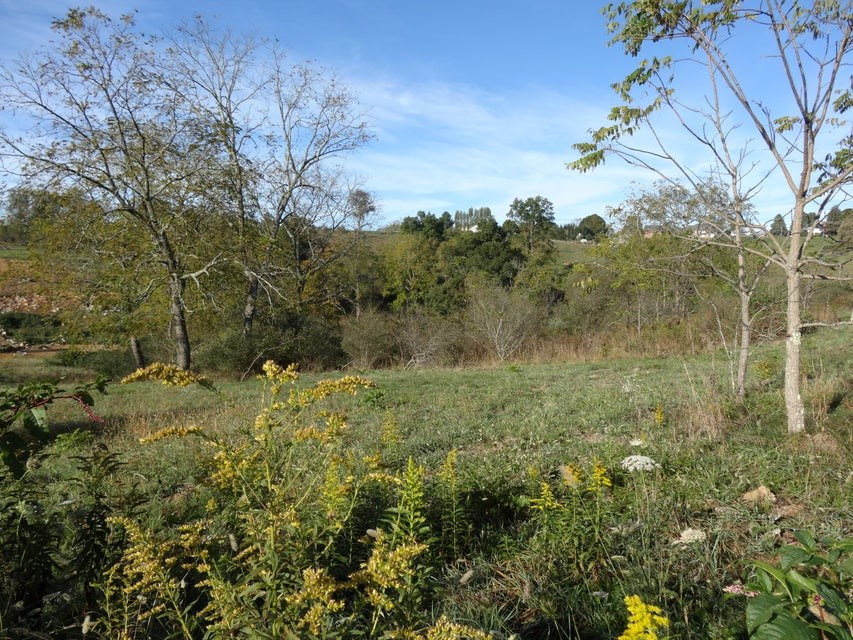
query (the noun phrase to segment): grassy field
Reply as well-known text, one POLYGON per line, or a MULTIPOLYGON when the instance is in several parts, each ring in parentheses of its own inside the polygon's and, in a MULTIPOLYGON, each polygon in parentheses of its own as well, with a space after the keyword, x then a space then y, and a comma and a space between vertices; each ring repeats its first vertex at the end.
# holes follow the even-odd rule
MULTIPOLYGON (((629 620, 622 597, 636 595, 668 617, 671 638, 747 638, 744 598, 723 599, 723 588, 755 577, 754 560, 775 562, 796 531, 805 530, 829 543, 853 536, 851 465, 853 409, 849 352, 850 328, 815 332, 806 337, 804 373, 809 432, 793 438, 784 435, 780 344, 762 346, 753 356, 749 399, 743 408, 729 403, 727 362, 715 357, 620 360, 460 370, 387 370, 362 373, 376 386, 313 400, 316 395, 270 397, 271 381, 217 382, 218 394, 196 385, 172 389, 154 381, 112 386, 94 405, 103 422, 92 424, 73 402, 58 403, 48 410, 57 439, 35 457, 25 480, 39 493, 43 510, 70 527, 80 523, 57 505, 73 499, 103 517, 103 554, 116 568, 98 565, 100 595, 58 586, 70 595, 65 609, 42 607, 28 619, 8 608, 2 621, 74 638, 85 611, 91 611, 99 637, 118 637, 121 628, 131 637, 200 637, 204 630, 181 619, 187 610, 217 638, 235 621, 276 634, 274 619, 302 630, 300 637, 374 637, 406 629, 417 637, 474 637, 473 632, 428 636, 445 619, 504 638, 616 638, 629 620), (292 568, 321 567, 327 578, 323 614, 316 627, 308 625, 308 578, 292 568), (271 592, 270 574, 276 575, 281 607, 269 610, 244 593, 271 592), (332 440, 303 435, 330 428, 336 414, 345 412, 348 428, 332 440), (120 594, 163 607, 116 615, 120 594), (624 461, 633 454, 653 460, 647 472, 631 472, 624 461), (183 428, 169 437, 140 445, 140 440, 172 427, 183 428), (156 582, 155 574, 195 585, 175 595, 173 582, 156 582), (388 570, 396 561, 404 566, 384 576, 370 574, 371 562, 388 570), (148 570, 138 565, 141 548, 165 550, 148 558, 148 570), (197 547, 178 544, 194 522, 197 547), (702 539, 682 542, 690 530, 702 539)), ((51 365, 50 356, 32 354, 4 360, 6 384, 16 375, 83 378, 86 372, 51 365)), ((307 392, 341 376, 301 377, 293 389, 307 392)), ((66 540, 56 548, 66 564, 78 548, 66 540)))

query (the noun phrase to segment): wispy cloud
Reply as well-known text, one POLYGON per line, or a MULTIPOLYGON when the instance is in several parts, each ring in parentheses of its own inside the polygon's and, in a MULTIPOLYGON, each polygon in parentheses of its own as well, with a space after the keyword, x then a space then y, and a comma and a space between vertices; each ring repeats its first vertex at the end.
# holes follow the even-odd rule
POLYGON ((507 95, 489 94, 464 85, 395 83, 388 80, 355 81, 354 88, 373 118, 379 138, 371 147, 358 154, 354 164, 381 200, 385 219, 398 219, 422 209, 436 212, 488 205, 500 219, 514 198, 541 195, 553 201, 560 223, 595 213, 604 213, 604 206, 617 204, 632 180, 648 179, 648 175, 623 165, 608 166, 595 173, 582 175, 568 171, 564 165, 573 158, 572 144, 587 137, 587 130, 604 122, 606 109, 554 91, 533 88, 521 94, 507 95))

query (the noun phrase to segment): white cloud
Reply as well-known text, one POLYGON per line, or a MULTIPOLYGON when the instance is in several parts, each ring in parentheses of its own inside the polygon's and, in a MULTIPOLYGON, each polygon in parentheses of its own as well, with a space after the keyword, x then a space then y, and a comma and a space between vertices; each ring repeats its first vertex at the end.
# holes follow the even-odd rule
POLYGON ((399 219, 422 209, 436 212, 488 205, 500 220, 514 198, 541 195, 553 201, 559 222, 567 222, 595 212, 603 213, 605 205, 619 203, 632 180, 648 180, 648 174, 615 163, 589 175, 570 172, 565 165, 575 155, 570 145, 585 138, 588 129, 603 123, 607 111, 566 94, 536 88, 513 96, 489 94, 464 85, 428 84, 417 86, 385 80, 355 81, 353 87, 374 120, 378 138, 372 146, 358 153, 352 166, 367 179, 368 186, 379 195, 385 220, 399 219))

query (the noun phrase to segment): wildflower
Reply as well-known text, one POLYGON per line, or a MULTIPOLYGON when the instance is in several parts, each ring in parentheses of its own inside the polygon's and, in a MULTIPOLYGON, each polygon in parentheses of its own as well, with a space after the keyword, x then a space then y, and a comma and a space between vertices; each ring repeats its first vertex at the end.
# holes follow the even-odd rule
POLYGON ((172 436, 181 437, 202 432, 202 428, 197 426, 183 427, 177 427, 173 426, 162 429, 146 437, 140 438, 139 442, 142 444, 149 444, 172 436))
POLYGON ((634 438, 629 441, 630 446, 634 447, 643 448, 645 447, 647 443, 644 439, 640 438, 634 438))
POLYGON ((759 595, 759 592, 752 590, 748 590, 740 583, 738 582, 727 586, 723 588, 724 592, 736 595, 743 595, 749 598, 759 595))
POLYGON ((383 446, 393 445, 399 443, 401 439, 399 425, 397 422, 393 413, 389 411, 385 414, 381 425, 380 442, 383 446))
POLYGON ((547 482, 543 481, 540 486, 540 494, 538 498, 532 498, 530 502, 532 509, 543 511, 549 511, 558 510, 563 507, 555 498, 550 486, 547 482))
POLYGON ((262 369, 265 375, 264 378, 271 383, 270 391, 273 396, 278 395, 282 386, 286 383, 294 383, 299 377, 299 373, 297 372, 295 363, 290 364, 287 368, 283 368, 270 359, 263 364, 262 369))
POLYGON ((588 480, 588 488, 590 491, 597 492, 604 488, 611 487, 613 483, 607 474, 607 469, 600 461, 596 460, 594 463, 592 471, 588 480))
POLYGON ((627 626, 623 634, 619 636, 618 640, 655 640, 659 638, 657 631, 669 627, 669 621, 663 614, 662 610, 657 606, 645 604, 638 595, 625 596, 624 601, 629 613, 627 626))
POLYGON ((629 455, 622 460, 621 463, 622 468, 630 472, 641 471, 652 471, 660 468, 660 464, 655 461, 650 457, 641 455, 629 455))
POLYGON ((575 464, 569 464, 567 465, 560 465, 559 470, 560 477, 565 485, 571 488, 576 488, 581 485, 582 477, 581 471, 575 464))
POLYGON ((333 578, 326 573, 325 569, 306 568, 303 572, 303 586, 300 591, 287 597, 287 601, 300 607, 307 606, 307 610, 300 620, 297 626, 308 629, 313 635, 320 635, 323 630, 324 624, 330 614, 340 611, 344 605, 343 601, 333 598, 339 587, 333 578))
POLYGON ((664 410, 661 404, 658 404, 655 409, 654 418, 655 424, 659 427, 663 425, 666 419, 665 415, 664 410))
POLYGON ((681 532, 680 537, 672 542, 673 545, 688 545, 693 543, 704 542, 707 537, 704 531, 698 529, 688 528, 681 532))
POLYGON ((196 383, 206 388, 214 388, 208 379, 204 377, 179 368, 175 365, 159 363, 152 363, 151 365, 137 370, 122 379, 120 383, 125 384, 133 382, 145 380, 156 380, 161 382, 167 386, 178 386, 185 387, 192 383, 196 383))
POLYGON ((493 640, 491 635, 468 626, 449 621, 445 616, 441 616, 432 627, 429 628, 426 635, 426 640, 493 640))

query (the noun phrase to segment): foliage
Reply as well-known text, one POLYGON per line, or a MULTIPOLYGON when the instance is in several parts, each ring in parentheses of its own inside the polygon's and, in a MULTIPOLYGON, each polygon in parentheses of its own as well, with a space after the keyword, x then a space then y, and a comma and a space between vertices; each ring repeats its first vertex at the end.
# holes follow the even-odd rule
MULTIPOLYGON (((105 616, 95 622, 102 634, 134 636, 153 623, 169 634, 189 639, 200 633, 238 637, 294 638, 299 637, 366 637, 487 638, 486 634, 429 614, 431 566, 422 557, 432 540, 425 514, 424 470, 410 460, 399 476, 381 469, 381 453, 361 459, 346 453, 348 423, 342 413, 324 407, 335 395, 352 395, 375 386, 367 380, 354 376, 321 381, 307 388, 298 388, 296 367, 282 368, 269 361, 263 366, 269 400, 254 422, 227 439, 198 427, 167 428, 142 439, 150 446, 168 438, 199 436, 213 449, 204 516, 166 531, 150 529, 128 518, 114 518, 112 523, 126 532, 128 543, 119 562, 108 571, 103 585, 105 616), (366 534, 372 546, 366 554, 355 525, 368 494, 398 495, 366 534)), ((155 365, 126 380, 161 379, 167 383, 200 381, 179 369, 155 365)))
POLYGON ((26 312, 9 312, 0 314, 0 328, 17 341, 31 345, 47 344, 59 340, 61 336, 62 326, 59 320, 52 316, 47 316, 26 312))
POLYGON ((526 254, 530 255, 536 247, 548 241, 547 239, 555 227, 554 216, 555 218, 553 203, 540 195, 522 200, 518 198, 514 199, 507 214, 507 220, 518 226, 519 234, 523 241, 523 246, 526 254))
POLYGON ((597 240, 604 237, 608 232, 607 222, 599 214, 592 214, 580 220, 577 227, 578 235, 587 240, 597 240))
POLYGON ((794 531, 797 544, 786 544, 779 549, 779 561, 775 565, 761 560, 754 563, 755 574, 747 584, 734 586, 728 589, 729 593, 747 596, 746 623, 750 637, 759 640, 782 637, 791 639, 832 638, 839 640, 849 640, 853 635, 853 605, 850 601, 849 587, 853 576, 853 538, 817 541, 807 530, 794 531))
POLYGON ((776 214, 774 217, 769 230, 772 235, 777 236, 783 237, 788 235, 788 229, 784 219, 780 214, 776 214))
POLYGON ((98 422, 102 421, 92 410, 93 401, 92 392, 96 390, 104 394, 106 388, 107 380, 101 377, 96 382, 80 385, 70 390, 59 387, 58 382, 32 383, 21 384, 17 388, 0 391, 0 455, 5 466, 15 477, 20 478, 25 474, 27 461, 39 445, 46 443, 51 435, 48 426, 46 407, 57 400, 71 400, 77 403, 90 418, 98 422), (23 434, 13 428, 19 420, 24 430, 23 434))

